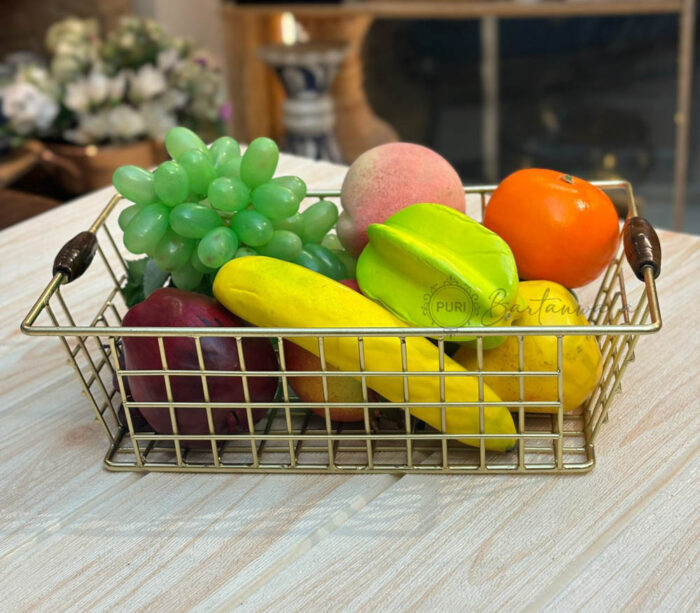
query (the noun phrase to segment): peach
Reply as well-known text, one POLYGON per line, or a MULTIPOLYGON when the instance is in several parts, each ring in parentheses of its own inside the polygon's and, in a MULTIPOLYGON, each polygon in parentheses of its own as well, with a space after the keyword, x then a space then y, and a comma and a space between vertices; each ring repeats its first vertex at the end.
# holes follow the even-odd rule
POLYGON ((365 152, 352 164, 342 184, 341 193, 342 212, 337 223, 337 234, 345 249, 357 258, 368 241, 366 227, 373 223, 381 223, 398 211, 410 205, 420 203, 438 203, 465 213, 465 197, 461 180, 452 166, 439 154, 423 146, 409 143, 390 143, 376 147, 365 152))
MULTIPOLYGON (((360 382, 350 377, 327 377, 328 402, 363 402, 362 387, 360 382)), ((300 371, 321 370, 321 361, 316 355, 285 339, 283 342, 286 367, 288 371, 300 371)), ((297 377, 288 377, 289 385, 303 402, 324 402, 322 381, 320 376, 297 377)), ((330 415, 332 420, 340 422, 355 422, 364 420, 364 412, 362 408, 354 407, 337 407, 330 409, 330 415)), ((325 418, 325 408, 312 408, 312 412, 325 418)), ((375 393, 368 389, 368 401, 375 402, 377 398, 375 393)), ((327 365, 327 370, 337 370, 330 365, 327 365)), ((370 409, 370 416, 374 413, 374 409, 370 409)))

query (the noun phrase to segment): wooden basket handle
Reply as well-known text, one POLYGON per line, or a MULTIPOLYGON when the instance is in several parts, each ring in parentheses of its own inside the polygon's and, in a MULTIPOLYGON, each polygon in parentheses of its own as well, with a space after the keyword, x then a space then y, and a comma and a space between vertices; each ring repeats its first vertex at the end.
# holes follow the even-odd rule
POLYGON ((53 269, 53 275, 60 273, 64 275, 66 283, 69 283, 80 277, 87 269, 92 261, 96 251, 97 245, 97 240, 94 233, 87 231, 83 231, 78 234, 69 241, 63 246, 54 260, 53 269))
POLYGON ((635 274, 640 280, 644 280, 644 267, 652 267, 655 279, 659 276, 661 269, 661 249, 658 237, 653 227, 645 218, 635 216, 627 219, 623 228, 623 238, 626 257, 635 274))

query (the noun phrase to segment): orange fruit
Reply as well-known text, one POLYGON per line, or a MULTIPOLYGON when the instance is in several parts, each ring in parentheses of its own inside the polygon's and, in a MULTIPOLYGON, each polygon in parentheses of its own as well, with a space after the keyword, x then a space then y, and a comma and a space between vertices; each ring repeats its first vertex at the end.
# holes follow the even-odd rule
POLYGON ((493 193, 485 209, 484 225, 501 236, 509 245, 514 255, 520 278, 530 280, 550 280, 570 288, 580 287, 596 279, 609 263, 616 252, 619 238, 619 223, 617 213, 611 200, 603 191, 582 179, 553 170, 539 169, 526 169, 515 172, 504 179, 493 193))

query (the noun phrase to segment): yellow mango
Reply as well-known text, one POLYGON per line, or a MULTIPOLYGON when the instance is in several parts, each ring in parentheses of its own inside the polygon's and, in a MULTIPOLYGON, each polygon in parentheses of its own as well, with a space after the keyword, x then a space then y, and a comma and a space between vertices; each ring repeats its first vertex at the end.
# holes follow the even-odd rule
MULTIPOLYGON (((590 325, 573 295, 561 285, 548 281, 526 281, 519 284, 519 293, 526 306, 514 315, 513 326, 549 326, 590 325)), ((571 411, 580 406, 594 389, 602 374, 602 355, 594 336, 569 335, 563 338, 563 407, 565 412, 571 411)), ((523 345, 524 371, 557 371, 557 342, 554 336, 524 336, 523 345)), ((518 371, 518 345, 516 337, 508 337, 505 343, 493 349, 483 351, 483 369, 489 371, 518 371)), ((524 401, 558 401, 557 377, 524 377, 524 401)), ((515 376, 485 376, 485 382, 506 402, 519 400, 519 378, 515 376)), ((477 353, 472 347, 462 346, 454 358, 468 370, 477 369, 477 353)), ((557 409, 553 407, 528 407, 528 412, 556 413, 557 409)))
MULTIPOLYGON (((232 260, 222 267, 216 277, 213 288, 215 296, 224 306, 243 319, 259 327, 350 328, 385 327, 404 328, 405 324, 381 306, 355 291, 329 278, 292 263, 266 257, 249 256, 232 260)), ((393 337, 364 337, 365 371, 402 371, 400 339, 393 337)), ((340 370, 359 371, 359 342, 355 337, 326 337, 324 346, 326 362, 340 370)), ((439 353, 437 347, 422 337, 406 338, 406 362, 408 371, 439 370, 439 353)), ((479 433, 479 407, 453 406, 446 409, 446 433, 479 433)), ((444 380, 446 402, 479 401, 477 378, 471 376, 447 376, 444 380)), ((440 402, 439 376, 409 376, 407 377, 410 402, 440 402)), ((516 434, 515 426, 508 409, 502 406, 486 406, 484 410, 485 434, 516 434)), ((403 376, 367 376, 367 385, 390 401, 399 403, 404 401, 403 376)), ((441 430, 441 409, 434 407, 415 407, 411 409, 412 415, 441 430)), ((490 450, 506 451, 515 445, 512 437, 486 439, 485 447, 490 450)), ((289 340, 318 356, 319 349, 316 337, 297 337, 289 340)), ((463 372, 463 368, 446 355, 444 367, 447 372, 463 372)), ((500 402, 499 396, 484 384, 484 401, 500 402)), ((462 443, 478 446, 478 439, 460 439, 462 443)))

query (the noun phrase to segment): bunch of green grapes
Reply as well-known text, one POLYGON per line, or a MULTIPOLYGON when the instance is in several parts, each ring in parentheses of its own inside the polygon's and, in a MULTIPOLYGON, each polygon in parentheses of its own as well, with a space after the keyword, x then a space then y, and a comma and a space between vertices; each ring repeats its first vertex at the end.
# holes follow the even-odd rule
POLYGON ((256 138, 242 156, 238 142, 230 137, 220 137, 209 147, 193 132, 181 126, 169 130, 165 140, 166 148, 172 159, 163 163, 153 172, 134 166, 122 166, 114 172, 113 183, 118 192, 133 204, 122 211, 118 222, 124 233, 124 243, 129 252, 151 256, 159 268, 170 273, 175 287, 191 290, 211 282, 217 270, 232 258, 258 254, 293 262, 338 280, 354 276, 354 260, 342 247, 336 236, 329 233, 338 219, 338 210, 330 201, 320 200, 301 213, 299 207, 307 192, 305 182, 295 176, 274 176, 280 154, 277 145, 270 138, 256 138))

